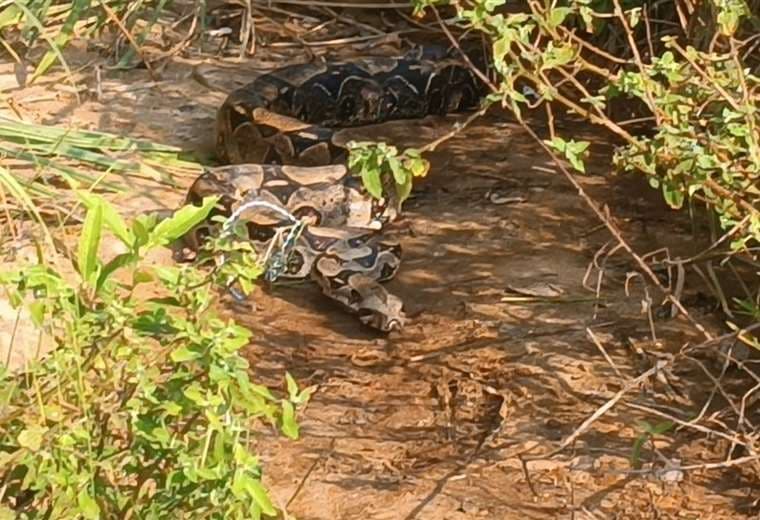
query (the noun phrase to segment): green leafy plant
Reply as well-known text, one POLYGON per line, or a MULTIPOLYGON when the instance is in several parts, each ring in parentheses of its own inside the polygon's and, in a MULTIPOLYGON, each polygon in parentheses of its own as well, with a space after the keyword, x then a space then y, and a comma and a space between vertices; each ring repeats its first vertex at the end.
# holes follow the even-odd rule
MULTIPOLYGON (((0 473, 3 484, 0 508, 17 518, 158 518, 165 517, 256 518, 277 513, 262 482, 262 466, 255 452, 254 420, 263 421, 294 440, 299 434, 295 411, 308 400, 311 390, 300 390, 292 377, 286 376, 287 394, 279 399, 269 389, 250 381, 248 361, 239 352, 252 336, 248 330, 211 312, 215 283, 227 280, 232 272, 254 280, 260 271, 254 257, 231 236, 209 241, 209 248, 223 244, 226 268, 203 272, 193 265, 174 267, 153 266, 142 261, 148 251, 174 241, 206 218, 217 201, 210 197, 199 207, 184 207, 162 222, 154 216, 138 216, 129 226, 109 203, 94 194, 79 193, 87 211, 74 263, 78 275, 72 281, 43 263, 2 275, 2 283, 15 305, 28 307, 34 322, 53 338, 58 348, 42 359, 29 364, 22 375, 0 371, 0 473), (108 260, 99 255, 102 238, 109 233, 119 239, 126 251, 108 260)), ((207 255, 220 253, 207 248, 207 255)))
POLYGON ((653 440, 655 436, 664 434, 673 428, 676 425, 671 421, 666 420, 653 425, 646 421, 637 421, 637 426, 642 432, 636 439, 633 445, 630 457, 631 466, 635 469, 641 469, 641 451, 646 443, 653 440))
POLYGON ((350 151, 349 164, 351 171, 360 176, 368 193, 375 198, 380 198, 392 196, 400 203, 407 199, 411 191, 414 177, 421 177, 426 175, 429 169, 429 162, 423 158, 420 151, 412 148, 407 149, 400 155, 397 148, 383 143, 359 142, 351 142, 347 145, 350 151))
MULTIPOLYGON (((549 126, 545 143, 578 172, 586 172, 585 159, 595 145, 574 139, 555 126, 555 121, 570 113, 609 131, 617 144, 609 170, 644 174, 653 188, 660 190, 666 203, 675 209, 705 207, 716 215, 723 231, 731 237, 722 253, 755 257, 760 232, 760 59, 754 37, 760 27, 760 2, 756 0, 700 0, 689 3, 688 17, 675 2, 652 3, 641 0, 569 0, 562 2, 528 2, 507 7, 506 0, 466 0, 454 3, 441 0, 415 0, 415 13, 420 17, 432 10, 447 10, 445 16, 438 12, 436 21, 455 14, 456 22, 449 25, 448 31, 478 32, 489 40, 495 76, 486 102, 507 107, 527 126, 532 122, 526 116, 531 110, 545 114, 549 126)), ((708 238, 717 241, 713 227, 708 238)))

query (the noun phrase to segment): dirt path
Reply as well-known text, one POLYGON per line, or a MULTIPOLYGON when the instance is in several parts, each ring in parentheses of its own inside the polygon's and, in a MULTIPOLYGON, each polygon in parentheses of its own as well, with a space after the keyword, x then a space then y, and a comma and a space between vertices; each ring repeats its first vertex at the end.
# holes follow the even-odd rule
MULTIPOLYGON (((405 257, 400 276, 388 286, 402 296, 413 319, 405 332, 382 338, 365 329, 309 286, 258 291, 252 299, 257 308, 229 306, 227 310, 256 332, 249 353, 256 380, 279 387, 286 369, 302 384, 319 386, 302 419, 302 440, 293 443, 267 434, 261 437, 268 482, 276 499, 300 520, 362 519, 661 518, 747 518, 756 513, 754 480, 739 470, 667 474, 666 479, 632 473, 629 458, 640 431, 635 420, 660 420, 622 403, 600 418, 568 448, 554 457, 522 463, 527 458, 549 452, 626 384, 697 336, 679 320, 657 320, 655 341, 641 308, 642 288, 634 282, 628 297, 622 284, 631 265, 622 255, 611 257, 599 301, 582 284, 589 262, 610 237, 528 136, 504 116, 495 113, 457 137, 434 155, 432 174, 417 187, 403 220, 393 231, 402 241, 405 257), (593 332, 603 350, 590 339, 587 328, 593 332)), ((10 92, 20 114, 33 121, 89 127, 209 151, 213 138, 213 117, 224 95, 207 89, 192 78, 190 65, 178 62, 164 70, 164 81, 154 85, 140 72, 110 73, 101 85, 102 96, 77 107, 69 95, 46 100, 40 95, 56 91, 51 83, 10 92)), ((692 251, 687 221, 663 207, 658 196, 639 179, 613 178, 594 167, 584 183, 597 200, 609 204, 627 235, 641 252, 666 246, 685 255, 692 251)), ((659 373, 626 394, 625 403, 659 407, 686 419, 697 414, 711 392, 709 380, 695 363, 659 373)), ((728 444, 686 428, 656 438, 659 457, 691 464, 725 458, 728 444)), ((389 124, 368 136, 385 135, 407 147, 424 143, 448 130, 452 118, 389 124)), ((138 186, 120 201, 125 211, 176 207, 183 194, 138 186)), ((205 71, 229 88, 250 74, 208 63, 205 71)), ((590 163, 603 166, 609 148, 594 140, 601 155, 590 163)), ((715 372, 721 365, 707 355, 699 360, 715 372)), ((648 448, 641 453, 644 466, 658 457, 648 448)), ((696 286, 690 278, 686 295, 696 301, 696 286)), ((740 391, 745 382, 737 377, 728 391, 740 391)), ((587 131, 581 127, 569 130, 575 136, 587 131)))
MULTIPOLYGON (((312 289, 277 291, 278 299, 257 295, 260 310, 245 320, 258 334, 250 355, 259 373, 270 375, 273 385, 284 367, 304 382, 320 387, 303 420, 303 440, 299 445, 283 442, 266 443, 271 465, 269 477, 279 498, 300 519, 629 518, 737 518, 736 506, 750 501, 738 481, 689 475, 676 484, 628 474, 631 450, 636 437, 634 409, 618 407, 602 418, 571 449, 551 459, 521 464, 521 456, 551 451, 629 379, 650 368, 651 359, 636 355, 636 346, 664 353, 697 338, 676 322, 657 323, 659 346, 652 346, 648 324, 641 310, 639 293, 627 298, 620 284, 604 284, 602 305, 595 314, 594 294, 581 286, 585 271, 595 252, 608 238, 588 211, 521 130, 496 118, 466 132, 438 155, 431 178, 417 192, 399 232, 407 255, 400 277, 389 286, 403 296, 415 320, 403 334, 385 339, 369 335, 312 289), (587 335, 586 328, 594 330, 614 364, 613 368, 587 335), (547 296, 520 303, 510 288, 547 296)), ((635 181, 615 187, 608 179, 592 177, 584 181, 595 194, 629 215, 637 241, 655 250, 665 238, 673 247, 680 225, 648 190, 635 181), (645 204, 649 226, 669 222, 668 229, 644 236, 638 208, 645 204)), ((686 431, 657 444, 668 457, 696 459, 721 457, 686 431)), ((644 403, 671 391, 666 383, 644 385, 634 401, 644 403)), ((693 400, 674 395, 670 405, 693 407, 705 399, 696 388, 693 400)), ((625 271, 613 269, 611 275, 625 279, 625 271)))

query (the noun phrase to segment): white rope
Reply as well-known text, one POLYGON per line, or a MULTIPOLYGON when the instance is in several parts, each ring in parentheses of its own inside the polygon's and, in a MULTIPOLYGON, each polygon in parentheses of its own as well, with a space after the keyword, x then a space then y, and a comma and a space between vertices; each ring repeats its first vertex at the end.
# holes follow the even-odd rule
MULTIPOLYGON (((280 257, 284 256, 289 240, 293 243, 297 240, 306 224, 298 219, 286 209, 266 201, 258 199, 254 199, 243 203, 226 219, 222 227, 222 235, 227 234, 232 232, 232 227, 246 210, 259 207, 271 210, 288 220, 292 224, 289 226, 282 226, 277 228, 264 256, 262 263, 265 269, 265 279, 271 281, 275 281, 280 274, 272 271, 272 266, 268 265, 276 243, 280 241, 284 232, 289 228, 288 238, 279 251, 280 257)), ((228 285, 228 289, 234 298, 239 301, 244 301, 246 297, 233 287, 234 280, 231 280, 228 285)), ((222 253, 221 258, 222 265, 225 261, 225 257, 222 253)))
POLYGON ((288 219, 292 223, 297 223, 298 221, 295 216, 283 208, 263 200, 253 199, 240 205, 230 216, 225 222, 223 226, 223 231, 229 232, 230 228, 241 215, 245 210, 255 207, 263 207, 272 210, 288 219))

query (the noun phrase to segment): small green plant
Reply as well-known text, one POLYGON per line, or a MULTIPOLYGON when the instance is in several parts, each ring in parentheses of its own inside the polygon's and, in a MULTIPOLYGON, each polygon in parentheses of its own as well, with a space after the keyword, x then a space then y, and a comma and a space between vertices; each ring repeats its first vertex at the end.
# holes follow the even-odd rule
POLYGON ((154 216, 139 216, 129 226, 110 204, 93 194, 79 193, 87 211, 74 263, 78 276, 72 281, 42 263, 2 275, 1 281, 16 306, 27 305, 35 323, 53 338, 58 348, 42 359, 29 364, 22 375, 0 371, 0 514, 20 518, 256 518, 277 513, 262 482, 262 467, 255 450, 254 419, 264 421, 294 440, 299 434, 295 411, 309 399, 310 389, 299 390, 295 380, 287 374, 287 396, 279 399, 267 388, 250 381, 248 361, 239 353, 252 334, 231 320, 219 318, 211 311, 215 284, 233 278, 255 279, 261 272, 252 254, 232 237, 211 241, 209 247, 224 247, 225 261, 209 273, 190 265, 175 267, 150 266, 142 260, 148 251, 171 243, 206 218, 217 200, 209 197, 201 207, 187 206, 161 222, 154 216), (100 243, 108 231, 125 246, 127 251, 105 262, 100 255, 100 243))
POLYGON ((423 158, 419 150, 410 148, 399 154, 397 148, 383 143, 361 142, 351 142, 347 145, 350 151, 349 164, 351 171, 360 176, 369 194, 378 199, 389 196, 395 197, 399 204, 406 200, 411 192, 414 177, 421 177, 426 175, 429 169, 429 162, 423 158))
POLYGON ((562 138, 557 136, 550 140, 544 141, 552 148, 563 155, 577 171, 585 173, 585 168, 584 157, 590 144, 588 141, 576 141, 571 139, 567 141, 562 138))
POLYGON ((653 425, 646 421, 637 421, 637 425, 641 432, 634 442, 630 457, 631 466, 635 469, 641 469, 641 451, 646 443, 653 440, 655 436, 664 434, 674 427, 674 422, 666 420, 653 425))

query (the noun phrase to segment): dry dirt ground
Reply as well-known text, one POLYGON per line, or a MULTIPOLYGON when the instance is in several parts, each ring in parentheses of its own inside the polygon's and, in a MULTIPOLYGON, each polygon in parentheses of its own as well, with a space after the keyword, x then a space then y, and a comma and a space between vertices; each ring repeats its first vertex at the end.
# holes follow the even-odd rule
MULTIPOLYGON (((633 471, 628 457, 641 430, 636 420, 662 421, 651 409, 687 421, 697 416, 716 388, 699 364, 717 376, 722 370, 720 359, 706 351, 631 386, 631 381, 686 344, 703 339, 681 319, 666 320, 655 312, 656 339, 641 303, 645 295, 640 279, 632 279, 627 296, 623 283, 633 264, 620 252, 609 259, 599 297, 582 283, 595 254, 612 238, 553 164, 510 116, 496 112, 479 121, 432 154, 433 170, 416 188, 403 220, 390 232, 401 238, 405 257, 399 277, 388 286, 405 300, 412 322, 402 333, 383 337, 365 329, 309 286, 257 290, 250 305, 224 308, 256 333, 248 352, 256 380, 279 387, 286 369, 303 385, 317 385, 317 391, 301 418, 302 438, 293 443, 264 431, 260 437, 267 481, 277 502, 300 520, 362 519, 749 518, 758 513, 756 468, 695 470, 654 474, 647 469, 722 461, 731 442, 688 427, 669 430, 641 451, 642 472, 633 471), (545 457, 622 388, 626 396, 560 452, 545 457)), ((155 82, 143 70, 101 71, 99 86, 92 63, 97 56, 75 47, 67 54, 80 82, 88 87, 80 106, 55 76, 29 88, 14 87, 10 67, 3 67, 0 79, 10 107, 28 121, 96 129, 180 146, 210 154, 215 112, 225 95, 198 82, 192 70, 223 91, 250 79, 277 60, 262 57, 240 63, 174 58, 155 82)), ((640 178, 610 175, 606 167, 612 147, 582 125, 566 122, 565 133, 594 141, 590 173, 580 180, 596 200, 607 205, 633 246, 641 253, 667 247, 673 255, 687 256, 696 250, 687 217, 668 210, 640 178)), ((420 145, 446 132, 456 118, 430 118, 362 130, 364 136, 388 138, 403 146, 420 145)), ((192 179, 184 178, 176 190, 139 185, 119 202, 125 212, 175 208, 192 179)), ((725 395, 738 395, 751 385, 740 372, 729 366, 706 412, 716 429, 724 418, 725 395)), ((701 307, 696 276, 688 276, 684 295, 690 311, 717 332, 720 321, 701 307)), ((587 285, 595 287, 598 272, 592 269, 587 285)), ((747 419, 757 420, 755 409, 747 408, 747 419)))

